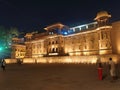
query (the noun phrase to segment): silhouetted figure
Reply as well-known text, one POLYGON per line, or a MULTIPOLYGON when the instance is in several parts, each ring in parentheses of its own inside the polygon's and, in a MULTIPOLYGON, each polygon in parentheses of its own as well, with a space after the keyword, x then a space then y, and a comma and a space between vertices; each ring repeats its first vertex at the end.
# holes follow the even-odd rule
POLYGON ((22 59, 18 59, 17 61, 18 65, 21 65, 22 63, 22 59))
POLYGON ((4 59, 1 61, 1 67, 3 70, 4 72, 5 70, 6 63, 4 59))

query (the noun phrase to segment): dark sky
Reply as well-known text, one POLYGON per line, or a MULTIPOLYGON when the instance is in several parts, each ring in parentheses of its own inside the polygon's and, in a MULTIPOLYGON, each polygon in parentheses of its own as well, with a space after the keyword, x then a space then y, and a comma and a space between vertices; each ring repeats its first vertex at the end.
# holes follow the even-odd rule
POLYGON ((108 11, 112 16, 112 21, 120 20, 120 0, 0 0, 0 25, 2 25, 6 27, 15 27, 19 28, 20 31, 27 31, 40 30, 48 25, 55 23, 60 22, 66 25, 71 26, 75 26, 75 25, 87 23, 92 22, 95 17, 97 12, 104 10, 108 11))

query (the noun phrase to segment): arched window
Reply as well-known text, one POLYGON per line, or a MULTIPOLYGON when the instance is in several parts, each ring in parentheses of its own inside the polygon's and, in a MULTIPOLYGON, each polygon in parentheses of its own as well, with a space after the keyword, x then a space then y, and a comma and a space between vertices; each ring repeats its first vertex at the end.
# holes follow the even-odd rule
POLYGON ((55 48, 54 49, 53 47, 52 52, 55 52, 55 48))
POLYGON ((54 44, 54 41, 51 43, 54 44))
POLYGON ((58 48, 56 48, 56 52, 58 52, 58 48))

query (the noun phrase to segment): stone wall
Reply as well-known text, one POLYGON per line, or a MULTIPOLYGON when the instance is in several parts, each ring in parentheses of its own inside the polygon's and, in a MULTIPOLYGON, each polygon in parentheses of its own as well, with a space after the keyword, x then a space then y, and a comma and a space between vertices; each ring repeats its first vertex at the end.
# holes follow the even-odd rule
POLYGON ((17 63, 17 60, 15 59, 5 59, 5 60, 7 64, 17 63))
MULTIPOLYGON (((82 63, 86 64, 87 62, 87 64, 92 63, 96 63, 98 57, 100 57, 102 62, 105 63, 107 63, 110 57, 114 59, 112 60, 117 63, 119 62, 119 58, 120 56, 112 54, 110 55, 103 55, 99 56, 97 55, 83 56, 66 56, 52 57, 46 57, 32 58, 25 58, 23 59, 23 63, 29 63, 27 64, 31 63, 35 64, 33 63, 82 63)), ((10 63, 17 63, 17 60, 15 59, 4 59, 7 61, 5 62, 9 64, 10 63)))
MULTIPOLYGON (((47 57, 33 58, 27 58, 23 59, 23 63, 96 63, 98 56, 99 55, 92 55, 90 56, 67 56, 53 57, 47 57)), ((118 55, 114 55, 110 54, 112 55, 102 55, 98 57, 101 57, 101 61, 104 63, 107 63, 110 57, 114 59, 112 60, 117 63, 119 60, 119 56, 118 55)))
POLYGON ((112 27, 113 27, 111 31, 111 40, 112 44, 113 54, 120 54, 120 21, 119 21, 112 23, 112 27))

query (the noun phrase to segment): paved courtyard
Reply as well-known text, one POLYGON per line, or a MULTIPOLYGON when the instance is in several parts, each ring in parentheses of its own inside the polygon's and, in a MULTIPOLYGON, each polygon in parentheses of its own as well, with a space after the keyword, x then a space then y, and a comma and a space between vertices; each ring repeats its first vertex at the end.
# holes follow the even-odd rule
MULTIPOLYGON (((96 65, 86 64, 26 64, 18 65, 16 64, 6 65, 6 71, 2 71, 2 69, 0 69, 0 90, 120 90, 120 79, 116 80, 115 82, 111 82, 109 74, 109 71, 107 66, 104 66, 103 72, 104 78, 102 81, 98 80, 97 69, 96 65)), ((118 74, 119 76, 119 73, 118 74)))

